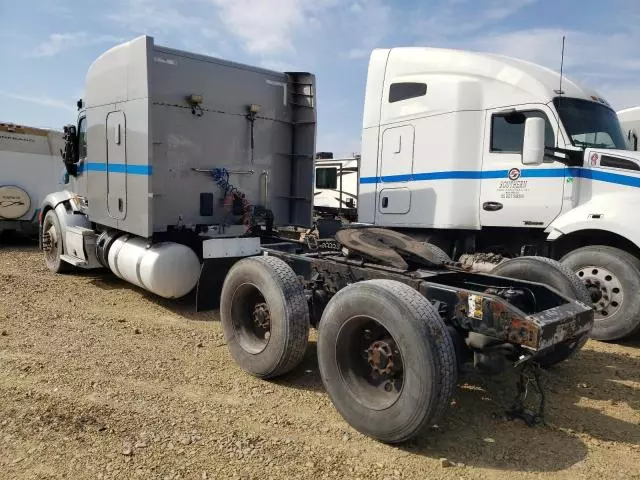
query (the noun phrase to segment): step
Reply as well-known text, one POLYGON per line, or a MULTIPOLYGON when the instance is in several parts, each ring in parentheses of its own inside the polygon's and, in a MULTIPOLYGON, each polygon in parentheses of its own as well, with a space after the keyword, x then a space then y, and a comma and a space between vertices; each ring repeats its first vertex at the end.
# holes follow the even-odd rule
POLYGON ((60 256, 60 259, 74 266, 79 267, 85 267, 89 264, 88 263, 82 259, 70 255, 64 254, 60 256))

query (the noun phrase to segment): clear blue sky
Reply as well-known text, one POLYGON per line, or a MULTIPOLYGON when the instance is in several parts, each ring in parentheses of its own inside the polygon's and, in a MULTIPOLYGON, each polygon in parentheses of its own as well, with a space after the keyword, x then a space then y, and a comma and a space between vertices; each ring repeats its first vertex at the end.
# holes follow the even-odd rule
POLYGON ((75 101, 82 95, 85 70, 98 55, 115 44, 145 33, 155 37, 158 44, 280 70, 307 70, 317 74, 319 122, 318 149, 343 153, 359 151, 362 104, 369 50, 375 47, 415 45, 442 46, 496 52, 528 59, 558 69, 562 34, 567 36, 565 71, 568 75, 595 88, 617 108, 640 104, 640 0, 610 0, 603 2, 576 0, 150 0, 71 1, 67 0, 0 0, 0 120, 30 125, 56 127, 75 121, 75 101))

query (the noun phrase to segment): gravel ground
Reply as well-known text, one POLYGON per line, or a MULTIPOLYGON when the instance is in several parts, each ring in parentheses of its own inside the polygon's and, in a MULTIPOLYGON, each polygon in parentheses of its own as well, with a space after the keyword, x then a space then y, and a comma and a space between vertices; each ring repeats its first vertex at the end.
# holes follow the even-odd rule
POLYGON ((269 383, 247 376, 233 363, 225 346, 217 313, 195 313, 192 297, 176 302, 163 301, 104 272, 54 275, 47 271, 36 248, 0 244, 0 478, 156 478, 223 479, 312 478, 384 479, 493 478, 640 478, 640 338, 619 345, 590 341, 580 354, 544 377, 549 390, 547 426, 533 428, 503 419, 503 413, 513 397, 515 379, 510 375, 490 378, 473 375, 462 377, 442 424, 402 448, 382 445, 355 432, 337 414, 323 389, 317 370, 314 336, 303 364, 283 379, 269 383))

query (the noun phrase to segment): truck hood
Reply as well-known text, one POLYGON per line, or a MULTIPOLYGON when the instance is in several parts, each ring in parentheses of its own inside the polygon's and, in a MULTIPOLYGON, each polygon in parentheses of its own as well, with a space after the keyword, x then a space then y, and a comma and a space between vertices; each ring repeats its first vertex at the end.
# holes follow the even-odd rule
POLYGON ((593 148, 589 148, 585 150, 584 161, 584 166, 589 168, 600 167, 609 169, 626 170, 626 171, 640 173, 640 152, 624 150, 593 148))

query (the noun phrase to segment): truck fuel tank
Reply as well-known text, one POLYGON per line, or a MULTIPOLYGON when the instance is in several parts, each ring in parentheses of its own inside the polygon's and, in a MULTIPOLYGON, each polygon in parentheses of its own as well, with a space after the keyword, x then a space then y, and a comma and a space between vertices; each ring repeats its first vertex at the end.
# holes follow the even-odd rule
POLYGON ((195 286, 198 281, 200 270, 200 261, 192 249, 182 244, 167 242, 152 244, 146 239, 130 235, 123 235, 115 240, 108 251, 108 264, 111 271, 120 278, 165 298, 179 298, 190 292, 195 286))

